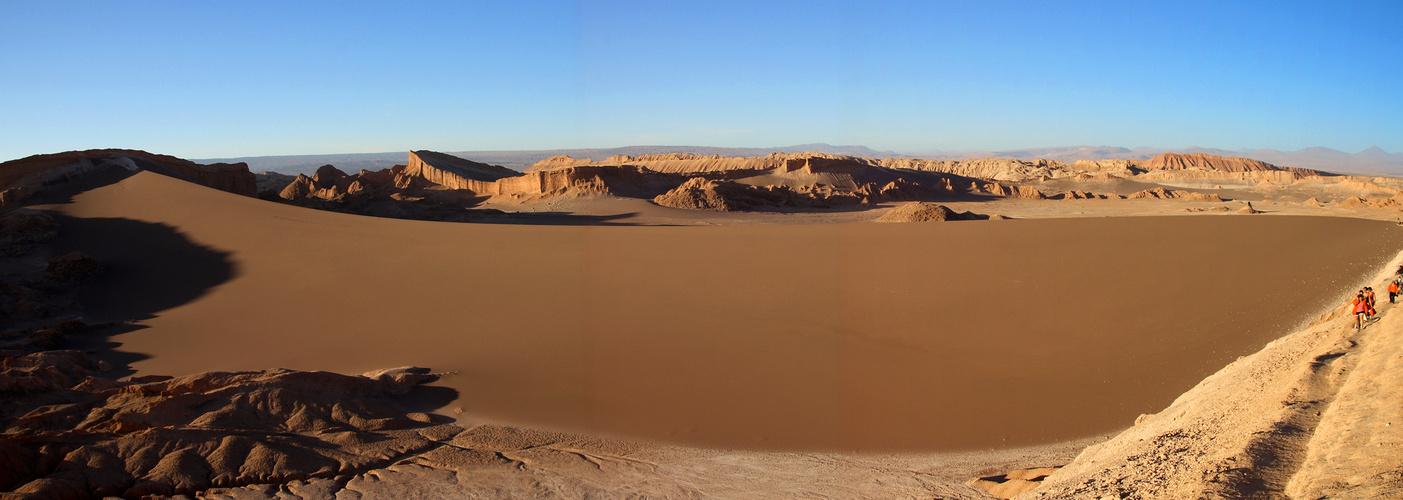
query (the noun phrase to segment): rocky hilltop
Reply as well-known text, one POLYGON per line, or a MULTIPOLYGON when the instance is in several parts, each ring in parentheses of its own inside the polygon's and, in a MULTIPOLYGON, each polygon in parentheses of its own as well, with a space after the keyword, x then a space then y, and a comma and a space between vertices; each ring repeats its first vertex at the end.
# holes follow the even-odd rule
POLYGON ((256 178, 243 163, 228 164, 220 163, 204 165, 171 156, 155 154, 137 150, 103 149, 37 155, 0 163, 0 205, 12 204, 42 189, 53 187, 57 184, 99 176, 122 176, 145 170, 183 179, 217 189, 246 196, 257 196, 256 178))

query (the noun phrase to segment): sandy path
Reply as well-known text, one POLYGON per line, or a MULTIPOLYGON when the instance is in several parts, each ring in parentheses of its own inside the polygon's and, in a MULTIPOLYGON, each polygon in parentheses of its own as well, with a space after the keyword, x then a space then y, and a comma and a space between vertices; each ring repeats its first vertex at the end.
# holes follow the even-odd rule
MULTIPOLYGON (((499 422, 726 448, 805 450, 950 450, 1030 445, 1090 436, 1124 427, 1141 413, 1152 413, 1226 363, 1289 331, 1403 246, 1403 232, 1389 223, 1298 217, 1186 217, 1009 221, 939 224, 681 227, 532 227, 448 224, 368 218, 300 209, 234 196, 144 172, 118 184, 84 193, 59 209, 74 217, 119 217, 170 225, 192 241, 226 253, 232 276, 199 298, 141 321, 147 328, 118 337, 122 351, 150 356, 132 365, 143 372, 172 373, 279 367, 357 372, 409 363, 457 373, 442 382, 460 392, 464 422, 499 422)), ((176 260, 137 238, 91 242, 94 257, 147 252, 120 276, 171 276, 176 260)), ((119 302, 88 305, 115 318, 139 309, 119 302)), ((118 280, 100 285, 140 300, 143 289, 118 280)))

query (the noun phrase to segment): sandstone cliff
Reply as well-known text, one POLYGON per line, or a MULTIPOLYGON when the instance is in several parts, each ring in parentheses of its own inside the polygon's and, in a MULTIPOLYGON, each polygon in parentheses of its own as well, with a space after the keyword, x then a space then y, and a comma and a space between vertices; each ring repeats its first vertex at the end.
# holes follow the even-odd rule
POLYGON ((489 181, 522 175, 521 173, 499 166, 475 162, 441 153, 420 150, 409 152, 409 161, 403 172, 407 175, 421 178, 450 189, 466 189, 465 185, 472 181, 489 181))

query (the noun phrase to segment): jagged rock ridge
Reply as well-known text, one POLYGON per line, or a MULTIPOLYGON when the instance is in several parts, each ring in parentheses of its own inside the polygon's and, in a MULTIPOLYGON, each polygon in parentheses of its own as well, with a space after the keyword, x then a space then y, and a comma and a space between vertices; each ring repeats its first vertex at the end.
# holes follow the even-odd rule
POLYGON ((98 175, 127 175, 142 169, 183 179, 217 189, 247 196, 257 196, 256 178, 244 163, 203 165, 179 158, 136 150, 104 149, 37 155, 0 163, 0 206, 12 206, 38 191, 55 185, 98 175))

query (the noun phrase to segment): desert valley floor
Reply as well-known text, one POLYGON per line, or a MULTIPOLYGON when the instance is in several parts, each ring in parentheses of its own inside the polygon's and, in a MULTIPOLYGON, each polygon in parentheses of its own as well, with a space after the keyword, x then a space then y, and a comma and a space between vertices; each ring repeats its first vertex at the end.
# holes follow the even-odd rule
POLYGON ((154 288, 174 276, 228 275, 186 304, 161 311, 118 339, 137 372, 170 374, 281 368, 358 373, 392 366, 423 365, 448 374, 439 383, 459 392, 447 408, 469 423, 525 424, 708 447, 781 450, 934 451, 1042 444, 1114 431, 1143 413, 1152 413, 1234 358, 1251 353, 1333 303, 1341 291, 1403 249, 1403 229, 1385 222, 1319 217, 1157 217, 973 221, 962 224, 834 224, 671 227, 480 225, 381 219, 300 209, 210 190, 157 174, 141 173, 121 183, 91 191, 52 209, 95 226, 69 244, 101 261, 128 263, 92 292, 93 321, 123 320, 147 308, 146 298, 119 292, 141 278, 154 288), (138 237, 101 231, 104 218, 167 226, 188 241, 166 248, 138 237))

